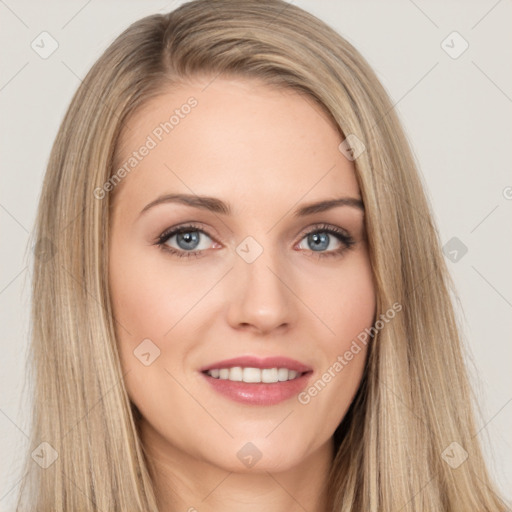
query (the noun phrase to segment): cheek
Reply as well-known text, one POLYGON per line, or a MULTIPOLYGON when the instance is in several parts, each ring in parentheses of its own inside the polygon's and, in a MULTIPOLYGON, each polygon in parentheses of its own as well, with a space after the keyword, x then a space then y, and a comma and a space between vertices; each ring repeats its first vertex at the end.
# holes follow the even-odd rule
POLYGON ((177 272, 169 272, 169 266, 156 247, 148 247, 142 244, 138 247, 133 243, 124 243, 114 240, 110 248, 109 281, 110 292, 115 322, 115 328, 119 354, 123 371, 126 375, 125 383, 129 396, 143 414, 157 414, 162 407, 161 397, 157 390, 172 388, 172 380, 162 367, 171 367, 167 358, 172 359, 179 367, 182 363, 183 354, 178 350, 168 351, 166 345, 166 335, 185 314, 189 303, 193 300, 193 292, 186 285, 186 276, 177 272), (149 364, 145 366, 144 357, 148 352, 149 364), (177 294, 175 290, 184 290, 184 293, 177 294))
POLYGON ((115 318, 119 324, 116 328, 120 340, 125 341, 130 340, 134 343, 139 343, 143 338, 161 339, 187 311, 197 295, 190 285, 189 276, 182 272, 171 272, 169 265, 156 247, 149 248, 143 245, 139 248, 119 245, 111 248, 110 289, 115 318))
POLYGON ((329 280, 317 281, 324 283, 323 294, 317 290, 311 298, 326 328, 324 336, 318 336, 318 349, 323 353, 322 366, 310 384, 298 398, 305 410, 315 410, 315 414, 325 419, 324 427, 325 431, 333 431, 343 418, 360 384, 364 369, 370 339, 364 331, 372 326, 375 318, 376 301, 372 270, 366 252, 347 261, 340 271, 332 274, 329 280))
POLYGON ((375 288, 371 268, 368 260, 362 260, 341 279, 338 284, 338 296, 336 301, 332 300, 329 311, 332 318, 333 329, 340 338, 344 341, 349 341, 356 337, 360 333, 373 324, 376 311, 376 305, 375 288))
POLYGON ((365 329, 371 326, 375 318, 376 306, 376 296, 372 270, 366 251, 361 250, 348 258, 335 270, 325 268, 315 272, 303 272, 308 278, 302 281, 303 285, 301 294, 317 318, 321 320, 321 336, 324 352, 331 355, 350 345, 352 339, 365 329))
POLYGON ((365 333, 374 323, 376 311, 376 294, 372 270, 366 252, 363 257, 357 260, 352 268, 348 270, 344 278, 339 284, 340 293, 337 303, 337 311, 331 310, 333 317, 333 329, 336 333, 337 342, 329 347, 331 367, 331 373, 336 370, 343 374, 343 381, 350 381, 347 391, 355 393, 364 369, 367 351, 367 343, 371 340, 365 333))

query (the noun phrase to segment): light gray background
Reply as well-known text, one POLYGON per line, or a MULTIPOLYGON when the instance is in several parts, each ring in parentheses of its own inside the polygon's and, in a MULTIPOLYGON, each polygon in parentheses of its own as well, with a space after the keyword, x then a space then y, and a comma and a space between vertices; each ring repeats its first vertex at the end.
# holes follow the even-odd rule
MULTIPOLYGON (((419 163, 433 208, 443 244, 456 236, 469 250, 458 262, 447 261, 460 295, 459 313, 473 366, 471 370, 474 387, 481 405, 480 437, 493 474, 507 499, 511 499, 512 461, 511 309, 512 301, 510 212, 512 208, 511 144, 512 120, 512 59, 511 2, 506 0, 452 1, 401 0, 378 2, 296 0, 295 4, 322 18, 356 46, 369 61, 393 99, 419 163), (455 30, 470 44, 464 53, 454 60, 440 44, 455 30)), ((1 46, 0 108, 1 112, 0 261, 0 324, 2 329, 0 369, 0 510, 11 510, 20 480, 19 470, 28 432, 28 399, 22 395, 26 350, 29 331, 30 249, 25 253, 52 141, 75 89, 98 56, 124 28, 144 15, 172 10, 183 2, 149 0, 141 1, 56 1, 0 0, 1 46), (34 39, 41 47, 40 34, 46 30, 60 45, 53 54, 44 60, 30 47, 34 39)), ((461 48, 461 42, 451 36, 446 43, 453 52, 461 48)))

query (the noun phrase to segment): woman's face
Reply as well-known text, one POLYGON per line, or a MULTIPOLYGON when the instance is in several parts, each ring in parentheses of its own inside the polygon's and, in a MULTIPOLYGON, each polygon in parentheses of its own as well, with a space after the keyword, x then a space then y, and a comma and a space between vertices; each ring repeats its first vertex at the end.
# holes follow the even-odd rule
POLYGON ((113 304, 119 348, 128 394, 142 415, 141 432, 149 452, 160 460, 200 461, 230 471, 287 470, 331 448, 331 438, 360 385, 367 349, 361 342, 354 351, 354 339, 374 322, 375 292, 364 233, 363 210, 353 165, 337 148, 343 139, 314 101, 289 90, 278 91, 253 81, 216 79, 205 89, 207 81, 184 85, 149 101, 128 123, 116 155, 119 183, 112 181, 103 188, 114 193, 109 254, 109 283, 113 304), (344 200, 328 207, 311 205, 339 199, 344 200))

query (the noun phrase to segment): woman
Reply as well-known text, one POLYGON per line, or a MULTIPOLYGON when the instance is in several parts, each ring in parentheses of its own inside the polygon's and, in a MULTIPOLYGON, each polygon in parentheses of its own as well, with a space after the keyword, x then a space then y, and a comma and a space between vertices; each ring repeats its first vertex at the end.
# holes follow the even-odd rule
POLYGON ((35 234, 48 257, 37 259, 34 270, 32 348, 36 385, 32 448, 43 462, 37 468, 29 458, 27 480, 18 505, 40 510, 159 510, 464 511, 505 509, 488 476, 475 435, 470 396, 450 295, 450 282, 432 219, 411 153, 387 95, 366 62, 353 47, 322 22, 297 7, 282 1, 198 1, 183 5, 167 15, 152 15, 130 26, 106 51, 80 85, 58 133, 46 173, 35 234))

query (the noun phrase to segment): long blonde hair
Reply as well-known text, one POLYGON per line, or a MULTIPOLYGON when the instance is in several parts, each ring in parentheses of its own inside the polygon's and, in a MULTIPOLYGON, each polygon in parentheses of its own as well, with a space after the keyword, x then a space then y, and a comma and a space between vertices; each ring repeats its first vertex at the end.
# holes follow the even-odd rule
POLYGON ((412 154, 387 94, 360 53, 324 22, 283 0, 200 0, 186 3, 170 13, 149 16, 134 23, 117 38, 94 65, 75 94, 55 140, 43 184, 33 242, 37 241, 33 275, 31 360, 29 375, 33 373, 34 401, 30 451, 38 450, 48 467, 41 467, 29 453, 18 503, 18 511, 27 503, 28 510, 81 511, 110 510, 157 511, 156 499, 138 431, 138 419, 127 394, 117 350, 114 323, 107 284, 110 193, 100 200, 93 194, 114 174, 118 139, 127 119, 147 100, 194 76, 230 76, 254 78, 272 86, 290 88, 316 101, 333 120, 343 137, 356 136, 366 147, 354 162, 365 209, 365 221, 377 296, 377 317, 398 301, 404 309, 371 340, 364 376, 354 402, 334 435, 336 451, 328 484, 330 511, 496 511, 504 507, 489 478, 475 433, 472 397, 462 357, 461 341, 450 296, 454 291, 439 246, 438 237, 412 154), (455 467, 449 457, 461 459, 468 458, 455 467))

